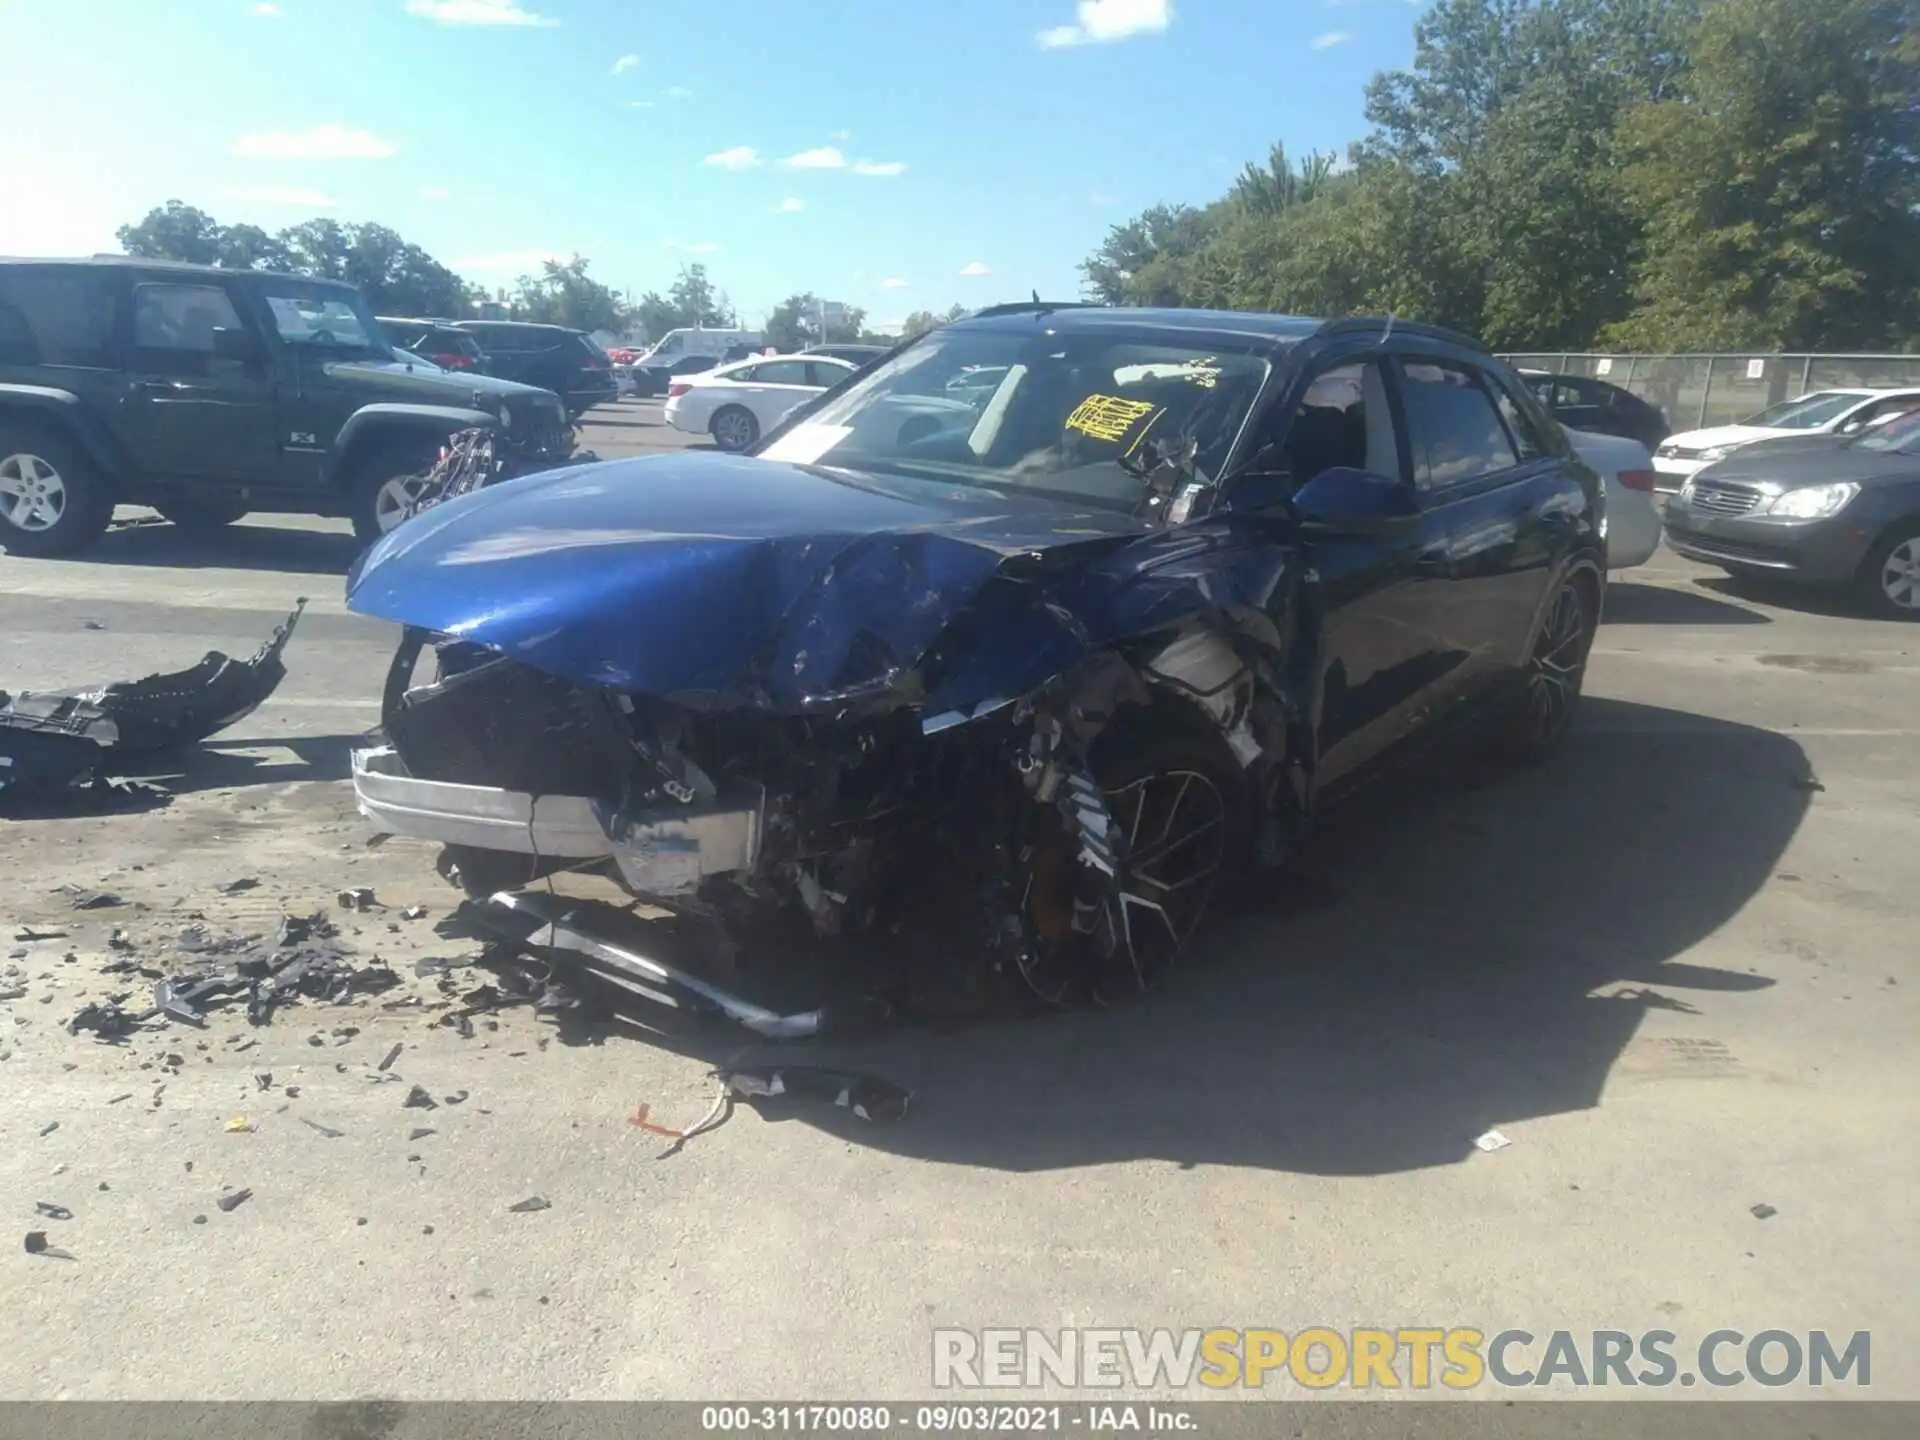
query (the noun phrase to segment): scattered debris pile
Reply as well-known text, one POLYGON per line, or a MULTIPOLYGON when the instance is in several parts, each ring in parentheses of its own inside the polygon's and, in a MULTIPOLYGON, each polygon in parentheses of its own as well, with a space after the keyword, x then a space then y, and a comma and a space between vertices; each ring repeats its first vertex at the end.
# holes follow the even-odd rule
POLYGON ((136 1010, 127 1007, 131 992, 86 1005, 68 1022, 71 1034, 90 1030, 106 1041, 119 1041, 160 1015, 194 1026, 203 1025, 209 1008, 243 999, 250 1024, 268 1024, 278 1004, 305 999, 341 1004, 356 996, 380 994, 399 983, 399 974, 381 962, 360 965, 336 943, 337 929, 322 910, 311 915, 285 915, 270 944, 257 935, 216 938, 202 924, 189 927, 177 939, 178 949, 209 962, 202 969, 178 971, 155 980, 151 1006, 136 1010), (212 966, 226 957, 234 957, 230 965, 212 966))
POLYGON ((0 796, 43 794, 105 784, 116 762, 159 754, 206 739, 249 715, 270 697, 287 672, 281 657, 307 602, 304 597, 253 658, 239 662, 219 651, 210 651, 193 668, 85 689, 11 694, 0 690, 0 796))

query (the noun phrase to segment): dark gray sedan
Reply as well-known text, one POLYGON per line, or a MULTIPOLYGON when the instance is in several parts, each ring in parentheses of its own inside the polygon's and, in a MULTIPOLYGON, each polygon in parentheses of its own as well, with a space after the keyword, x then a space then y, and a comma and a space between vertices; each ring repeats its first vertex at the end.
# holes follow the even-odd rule
POLYGON ((1778 577, 1849 590, 1874 613, 1889 618, 1920 619, 1920 411, 1851 436, 1824 435, 1778 439, 1748 445, 1691 476, 1669 503, 1664 522, 1668 545, 1682 556, 1715 564, 1735 574, 1778 577))

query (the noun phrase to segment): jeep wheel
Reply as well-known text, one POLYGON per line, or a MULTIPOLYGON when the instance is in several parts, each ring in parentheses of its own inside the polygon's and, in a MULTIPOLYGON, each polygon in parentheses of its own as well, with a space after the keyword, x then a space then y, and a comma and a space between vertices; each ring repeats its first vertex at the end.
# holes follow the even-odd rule
POLYGON ((73 553, 94 542, 105 530, 114 508, 111 495, 80 458, 75 449, 59 436, 32 429, 0 429, 0 548, 16 556, 52 557, 73 553))
POLYGON ((218 502, 189 499, 174 499, 155 507, 164 518, 183 531, 199 534, 212 534, 232 525, 249 513, 245 506, 234 503, 223 504, 218 502))
POLYGON ((424 487, 426 477, 436 463, 440 447, 438 441, 397 445, 377 452, 359 467, 352 494, 352 519, 356 535, 364 545, 377 541, 405 519, 409 509, 424 487))

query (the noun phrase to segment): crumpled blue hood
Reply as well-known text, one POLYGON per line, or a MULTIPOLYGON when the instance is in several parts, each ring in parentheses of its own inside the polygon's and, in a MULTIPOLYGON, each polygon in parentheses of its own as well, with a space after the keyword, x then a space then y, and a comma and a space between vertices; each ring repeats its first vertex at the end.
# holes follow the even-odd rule
MULTIPOLYGON (((1088 559, 1148 532, 1148 526, 1123 514, 929 481, 864 476, 707 452, 598 463, 524 477, 435 506, 377 542, 348 577, 350 609, 494 647, 552 675, 695 704, 743 704, 796 709, 884 691, 914 667, 947 626, 997 577, 1065 548, 1090 547, 1088 559)), ((1070 616, 1058 615, 1041 642, 1028 619, 1022 644, 1055 652, 1039 662, 1054 668, 1080 648, 1070 616)), ((1019 610, 1046 610, 1036 586, 1017 585, 1019 610)), ((1004 601, 975 614, 1008 612, 1004 601)))

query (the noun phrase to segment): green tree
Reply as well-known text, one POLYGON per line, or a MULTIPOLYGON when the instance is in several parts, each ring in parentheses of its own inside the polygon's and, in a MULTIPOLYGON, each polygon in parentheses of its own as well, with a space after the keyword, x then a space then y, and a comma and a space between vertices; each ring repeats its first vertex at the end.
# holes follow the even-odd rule
POLYGON ((1113 226, 1096 254, 1080 266, 1086 296, 1108 304, 1172 305, 1188 303, 1185 293, 1191 262, 1216 234, 1219 219, 1214 210, 1203 212, 1184 205, 1154 205, 1127 222, 1113 226))
POLYGON ((763 334, 768 345, 784 353, 796 351, 817 339, 818 300, 811 292, 789 296, 773 308, 763 329, 763 334))
POLYGON ((1328 189, 1336 174, 1337 156, 1311 151, 1296 167, 1290 162, 1283 143, 1275 142, 1265 166, 1246 163, 1227 198, 1243 211, 1273 217, 1295 205, 1309 203, 1328 189))
POLYGON ((576 254, 569 262, 545 261, 541 276, 522 276, 518 283, 514 311, 535 322, 555 324, 586 331, 621 331, 630 318, 618 294, 588 275, 589 262, 576 254))
POLYGON ((673 303, 654 290, 645 293, 634 308, 633 315, 636 322, 645 332, 649 340, 656 342, 668 332, 679 325, 679 314, 673 303))
POLYGON ((712 284, 704 264, 682 266, 676 280, 669 290, 668 298, 678 317, 678 324, 683 327, 734 328, 738 322, 731 306, 712 284))
POLYGON ((1635 312, 1609 330, 1609 343, 1657 348, 1847 348, 1913 344, 1920 331, 1920 0, 1716 0, 1701 17, 1690 41, 1692 64, 1683 95, 1644 105, 1628 118, 1623 189, 1646 217, 1646 250, 1634 278, 1635 312))
POLYGON ((289 255, 279 239, 252 225, 223 226, 212 215, 177 200, 170 200, 151 211, 138 222, 120 227, 116 233, 121 247, 128 255, 234 268, 283 269, 289 265, 289 255))
POLYGON ((903 339, 914 338, 931 330, 943 323, 942 318, 927 310, 917 310, 909 314, 903 322, 901 333, 903 339))

